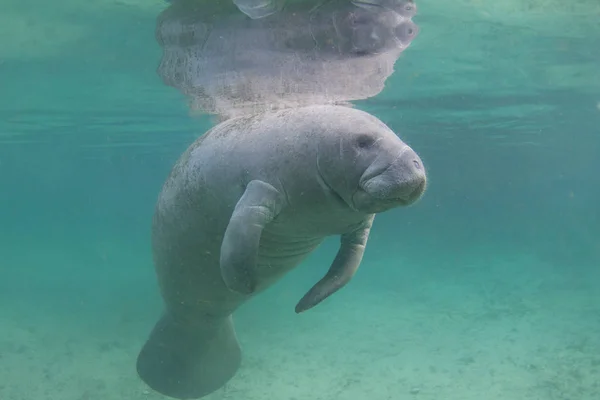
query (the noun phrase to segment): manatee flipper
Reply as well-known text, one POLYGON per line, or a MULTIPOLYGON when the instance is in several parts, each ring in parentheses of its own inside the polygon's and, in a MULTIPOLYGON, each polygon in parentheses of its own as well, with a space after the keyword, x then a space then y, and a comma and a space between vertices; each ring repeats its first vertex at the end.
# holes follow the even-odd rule
POLYGON ((341 236, 341 244, 336 256, 326 275, 307 292, 298 303, 295 308, 295 313, 300 313, 313 307, 334 293, 348 283, 355 273, 360 265, 373 221, 374 214, 357 229, 341 236))
POLYGON ((282 194, 275 188, 269 184, 258 180, 254 180, 249 182, 244 193, 236 205, 225 232, 221 246, 220 261, 221 274, 226 285, 230 290, 243 294, 252 294, 256 288, 256 277, 254 272, 256 267, 260 239, 264 227, 278 215, 284 203, 282 194))
POLYGON ((165 313, 157 323, 137 358, 137 372, 141 379, 154 390, 164 395, 179 399, 194 399, 202 397, 220 388, 236 374, 241 362, 241 351, 235 333, 231 316, 225 317, 204 316, 192 321, 178 321, 171 314, 165 313))

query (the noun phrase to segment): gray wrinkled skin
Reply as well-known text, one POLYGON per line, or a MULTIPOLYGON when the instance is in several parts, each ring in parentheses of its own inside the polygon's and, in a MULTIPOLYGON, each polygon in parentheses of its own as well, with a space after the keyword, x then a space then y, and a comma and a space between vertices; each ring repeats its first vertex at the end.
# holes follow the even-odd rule
POLYGON ((181 399, 198 398, 215 391, 235 375, 241 361, 241 352, 230 315, 241 305, 273 284, 308 256, 327 236, 340 235, 340 247, 325 276, 311 288, 296 306, 296 313, 310 309, 343 287, 353 276, 361 262, 375 213, 415 203, 426 190, 426 173, 420 157, 382 122, 368 113, 343 106, 311 106, 231 119, 216 126, 190 146, 174 166, 158 198, 152 229, 153 254, 159 285, 167 308, 140 352, 137 365, 138 374, 153 389, 165 395, 181 399))
POLYGON ((163 52, 158 72, 165 83, 178 89, 189 98, 192 110, 219 115, 222 119, 271 110, 317 104, 343 104, 375 96, 384 88, 385 81, 394 72, 394 64, 418 33, 418 27, 410 20, 416 13, 415 3, 405 0, 369 0, 353 3, 347 0, 333 0, 319 3, 301 2, 290 3, 280 11, 267 17, 253 20, 240 13, 208 4, 204 1, 182 1, 169 6, 158 18, 156 35, 163 52))

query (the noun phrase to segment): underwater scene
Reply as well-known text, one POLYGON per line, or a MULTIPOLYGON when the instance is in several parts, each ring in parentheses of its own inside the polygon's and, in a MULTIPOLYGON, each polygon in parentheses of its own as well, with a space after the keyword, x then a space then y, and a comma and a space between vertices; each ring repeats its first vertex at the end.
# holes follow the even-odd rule
POLYGON ((600 2, 596 0, 207 0, 0 0, 0 400, 366 400, 600 400, 600 2))

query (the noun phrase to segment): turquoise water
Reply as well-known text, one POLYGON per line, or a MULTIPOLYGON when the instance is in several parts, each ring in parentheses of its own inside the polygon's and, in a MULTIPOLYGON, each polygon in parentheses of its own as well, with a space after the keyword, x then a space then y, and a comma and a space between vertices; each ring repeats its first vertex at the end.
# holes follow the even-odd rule
MULTIPOLYGON (((338 246, 334 237, 285 278, 243 306, 234 316, 244 358, 238 375, 208 399, 433 399, 596 400, 600 398, 600 181, 598 165, 600 147, 600 4, 596 0, 556 1, 429 0, 419 2, 419 35, 401 56, 382 93, 355 105, 383 120, 420 154, 428 170, 429 186, 423 199, 409 208, 392 210, 376 218, 361 269, 349 285, 307 313, 295 315, 293 306, 328 267, 338 246)), ((207 116, 191 116, 183 96, 174 88, 164 85, 156 72, 162 53, 155 39, 156 17, 167 5, 160 1, 80 2, 66 0, 52 2, 0 0, 0 327, 0 400, 162 399, 137 378, 134 360, 162 309, 151 259, 150 228, 155 202, 163 182, 180 154, 215 122, 207 116)))

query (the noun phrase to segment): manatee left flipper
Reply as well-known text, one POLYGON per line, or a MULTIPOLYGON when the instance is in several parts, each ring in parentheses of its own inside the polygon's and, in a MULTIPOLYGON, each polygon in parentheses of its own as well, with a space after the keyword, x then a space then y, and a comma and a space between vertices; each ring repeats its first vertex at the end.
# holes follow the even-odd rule
POLYGON ((276 188, 269 184, 258 180, 249 182, 244 193, 237 203, 225 232, 221 246, 220 261, 221 275, 226 285, 230 290, 246 295, 254 292, 256 288, 256 278, 255 273, 260 239, 264 227, 278 215, 284 204, 284 197, 276 188))
POLYGON ((357 270, 362 260, 364 252, 374 217, 372 214, 360 227, 353 231, 342 235, 341 238, 341 244, 336 256, 326 275, 307 292, 298 303, 295 308, 295 313, 300 313, 313 307, 334 293, 348 283, 357 270))

